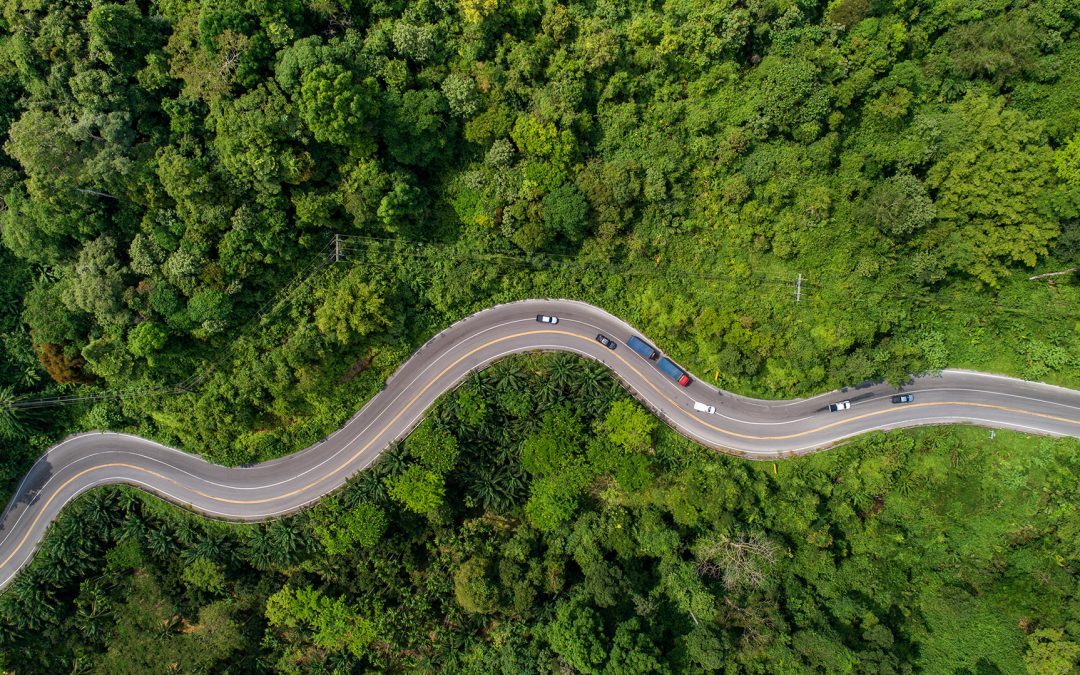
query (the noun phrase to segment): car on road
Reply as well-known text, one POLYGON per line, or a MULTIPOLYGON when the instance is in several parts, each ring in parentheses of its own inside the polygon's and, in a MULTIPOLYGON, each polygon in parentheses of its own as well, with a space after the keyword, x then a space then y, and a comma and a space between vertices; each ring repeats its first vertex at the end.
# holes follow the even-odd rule
POLYGON ((536 321, 542 323, 553 324, 557 324, 559 321, 558 317, 549 315, 536 315, 536 321))
POLYGON ((891 397, 891 402, 894 404, 900 404, 913 402, 914 398, 913 394, 901 394, 899 395, 895 395, 891 397))
POLYGON ((829 405, 829 411, 836 412, 850 409, 850 401, 845 400, 840 402, 834 403, 829 405))
POLYGON ((715 408, 714 406, 699 402, 694 402, 694 407, 693 405, 695 411, 704 412, 710 414, 715 414, 715 408))
POLYGON ((608 349, 612 350, 616 349, 616 343, 602 334, 598 334, 595 339, 608 349))

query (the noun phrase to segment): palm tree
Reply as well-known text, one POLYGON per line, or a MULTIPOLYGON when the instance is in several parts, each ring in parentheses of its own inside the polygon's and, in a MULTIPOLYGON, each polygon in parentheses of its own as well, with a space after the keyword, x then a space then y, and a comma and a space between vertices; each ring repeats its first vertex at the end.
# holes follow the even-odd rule
POLYGON ((388 497, 385 485, 381 479, 381 475, 377 469, 365 471, 359 475, 353 487, 346 492, 343 500, 343 504, 350 507, 361 501, 367 501, 375 503, 385 502, 388 497))
POLYGON ((247 544, 247 551, 245 557, 256 567, 260 569, 269 569, 274 566, 276 559, 273 540, 266 527, 260 525, 253 528, 247 544))
POLYGON ((79 514, 79 518, 87 531, 95 533, 103 539, 107 539, 116 518, 115 513, 115 499, 112 491, 108 489, 99 489, 88 495, 79 514))
POLYGON ((528 484, 528 479, 523 468, 519 463, 505 468, 505 474, 501 479, 501 484, 504 490, 512 502, 519 500, 524 498, 528 484))
POLYGON ((384 477, 389 476, 395 476, 404 471, 406 464, 399 446, 393 446, 383 453, 381 457, 375 466, 374 473, 384 477))
POLYGON ((564 390, 570 386, 573 382, 577 371, 578 362, 577 357, 564 354, 558 354, 553 360, 551 367, 548 374, 550 379, 557 388, 564 390))
POLYGON ((467 380, 466 385, 475 389, 484 399, 490 399, 493 388, 489 382, 488 378, 484 377, 481 373, 475 373, 467 380))
POLYGON ((226 541, 223 536, 210 532, 206 532, 195 541, 194 545, 184 551, 184 557, 186 561, 191 562, 201 557, 216 562, 223 562, 231 553, 226 541))
POLYGON ((169 529, 163 524, 160 524, 148 530, 145 539, 145 543, 148 550, 157 557, 163 560, 167 560, 175 550, 175 543, 169 529))
POLYGON ((176 537, 178 542, 185 547, 189 547, 199 539, 199 530, 193 525, 191 521, 185 519, 177 526, 176 533, 176 537))
POLYGON ((340 650, 326 655, 325 660, 317 665, 316 673, 325 673, 329 674, 338 673, 353 672, 357 671, 359 665, 355 657, 348 650, 340 650))
MULTIPOLYGON (((521 451, 522 441, 516 441, 498 445, 495 450, 494 457, 500 465, 512 465, 520 463, 521 459, 521 451)), ((523 437, 523 434, 519 433, 515 430, 514 437, 519 439, 523 437)))
POLYGON ((604 395, 608 392, 607 373, 596 365, 585 368, 578 381, 578 393, 580 404, 590 416, 599 416, 607 406, 610 400, 604 395))
POLYGON ((19 411, 15 406, 16 398, 11 387, 0 387, 0 439, 14 440, 23 437, 28 430, 19 417, 19 411))
POLYGON ((496 510, 501 497, 497 480, 490 469, 480 468, 470 473, 466 480, 468 492, 481 502, 486 510, 496 510))
POLYGON ((18 575, 13 583, 4 593, 0 613, 6 623, 15 627, 35 631, 39 630, 47 623, 51 623, 55 616, 54 596, 39 573, 28 572, 18 575))
POLYGON ((121 524, 115 537, 117 541, 133 540, 137 542, 144 538, 146 530, 146 526, 142 519, 140 514, 128 512, 128 515, 121 524))
POLYGON ((502 448, 514 445, 516 440, 522 437, 525 431, 520 424, 501 423, 493 428, 492 440, 496 448, 502 448))
POLYGON ((42 548, 43 552, 42 559, 46 562, 42 567, 42 574, 48 581, 59 584, 81 573, 88 567, 90 554, 88 547, 89 541, 85 538, 80 519, 69 517, 56 521, 42 548))
POLYGON ((557 381, 552 378, 549 378, 542 381, 540 386, 535 393, 535 399, 537 406, 537 413, 542 412, 552 407, 563 399, 561 387, 557 381))
POLYGON ((304 539, 298 526, 300 522, 295 516, 274 522, 269 529, 268 536, 272 544, 276 563, 280 566, 288 566, 294 564, 303 555, 304 539))
POLYGON ((494 388, 497 394, 504 395, 510 393, 516 393, 524 390, 525 384, 522 368, 518 361, 514 360, 501 363, 492 370, 492 379, 494 384, 494 388))
POLYGON ((102 588, 102 579, 97 579, 84 581, 80 586, 80 593, 76 600, 76 614, 74 620, 76 626, 84 638, 92 642, 102 643, 109 634, 109 619, 113 612, 108 596, 102 588))
POLYGON ((130 514, 138 510, 141 505, 141 500, 138 494, 134 489, 127 487, 120 487, 119 494, 117 502, 119 507, 126 513, 130 514))

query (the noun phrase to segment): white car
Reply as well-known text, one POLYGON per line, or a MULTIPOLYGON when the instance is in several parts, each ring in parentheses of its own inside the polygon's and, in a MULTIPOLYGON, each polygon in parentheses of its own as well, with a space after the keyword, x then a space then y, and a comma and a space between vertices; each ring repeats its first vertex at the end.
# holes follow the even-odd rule
POLYGON ((829 410, 833 412, 841 411, 850 409, 851 406, 850 401, 845 400, 840 402, 829 405, 829 410))
POLYGON ((694 407, 693 405, 695 411, 704 412, 710 414, 715 414, 715 407, 704 403, 698 402, 694 402, 694 407))
POLYGON ((542 323, 553 324, 557 324, 559 321, 558 317, 554 316, 544 315, 537 315, 535 320, 542 323))

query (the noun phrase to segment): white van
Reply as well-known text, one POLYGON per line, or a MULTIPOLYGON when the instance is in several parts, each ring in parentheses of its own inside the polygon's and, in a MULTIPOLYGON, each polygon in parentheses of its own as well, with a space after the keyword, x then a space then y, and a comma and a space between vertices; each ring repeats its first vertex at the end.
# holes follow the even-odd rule
POLYGON ((710 414, 715 414, 715 407, 704 403, 698 402, 694 402, 694 411, 704 412, 710 414))

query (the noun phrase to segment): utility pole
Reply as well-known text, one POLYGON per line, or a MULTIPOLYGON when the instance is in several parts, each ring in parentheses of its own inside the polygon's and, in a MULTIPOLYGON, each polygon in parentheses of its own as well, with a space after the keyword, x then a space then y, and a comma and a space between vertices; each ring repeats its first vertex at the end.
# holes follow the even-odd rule
POLYGON ((799 302, 801 298, 801 286, 802 276, 800 272, 797 278, 796 293, 795 291, 796 298, 796 302, 799 302))
POLYGON ((339 234, 335 234, 333 239, 334 247, 334 251, 333 255, 335 264, 341 261, 341 240, 339 234))

